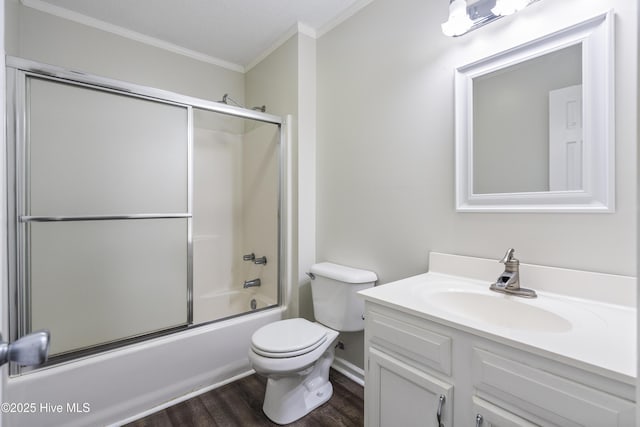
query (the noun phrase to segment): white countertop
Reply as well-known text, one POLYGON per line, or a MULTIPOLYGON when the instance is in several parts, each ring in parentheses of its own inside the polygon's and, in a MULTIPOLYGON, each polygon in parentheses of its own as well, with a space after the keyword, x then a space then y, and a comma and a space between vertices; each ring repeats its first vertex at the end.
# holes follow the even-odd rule
MULTIPOLYGON (((634 306, 601 301, 537 289, 534 282, 525 286, 537 290, 538 298, 529 299, 506 295, 488 290, 491 281, 442 273, 432 270, 439 267, 440 262, 432 259, 430 272, 368 289, 360 292, 365 300, 388 306, 442 324, 564 362, 574 362, 582 368, 634 385, 637 366, 636 353, 636 310, 634 306), (449 299, 456 300, 461 294, 463 305, 449 304, 449 299), (530 322, 529 318, 536 318, 540 315, 541 322, 530 322), (468 298, 472 303, 463 302, 468 298)), ((601 281, 606 275, 595 273, 601 281)), ((607 289, 607 283, 599 283, 602 288, 607 289)), ((571 278, 571 270, 564 270, 571 278)), ((466 257, 460 257, 459 261, 464 262, 466 257)), ((576 272, 583 276, 588 272, 576 272)))

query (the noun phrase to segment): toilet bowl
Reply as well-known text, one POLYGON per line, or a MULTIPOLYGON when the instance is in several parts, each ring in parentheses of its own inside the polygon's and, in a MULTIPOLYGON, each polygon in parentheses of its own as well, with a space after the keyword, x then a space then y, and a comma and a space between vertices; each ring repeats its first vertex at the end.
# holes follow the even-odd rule
POLYGON ((279 424, 287 424, 300 418, 330 399, 333 390, 328 378, 329 370, 334 357, 334 345, 339 333, 317 323, 313 323, 304 319, 294 318, 269 324, 257 331, 252 340, 252 346, 249 355, 250 362, 256 372, 268 378, 263 411, 273 421, 279 424), (267 345, 266 337, 274 339, 275 345, 267 345), (303 339, 295 343, 295 336, 303 339), (283 346, 283 341, 287 341, 288 346, 283 346), (256 341, 263 344, 256 347, 256 341), (314 338, 309 340, 309 335, 314 338))
POLYGON ((312 283, 312 296, 317 323, 298 318, 283 320, 266 325, 256 331, 252 336, 249 360, 254 370, 259 374, 267 377, 267 385, 263 409, 268 418, 278 424, 288 424, 304 416, 330 399, 333 391, 329 378, 329 370, 334 358, 334 346, 340 331, 358 331, 364 328, 364 302, 354 294, 360 290, 372 287, 377 279, 376 273, 330 263, 320 263, 311 267, 312 283))

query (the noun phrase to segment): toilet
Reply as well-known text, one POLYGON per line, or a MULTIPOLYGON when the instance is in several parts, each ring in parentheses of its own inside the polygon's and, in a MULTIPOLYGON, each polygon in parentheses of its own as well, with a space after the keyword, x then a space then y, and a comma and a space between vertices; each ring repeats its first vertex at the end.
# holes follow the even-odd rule
POLYGON ((356 295, 358 291, 372 287, 378 278, 374 272, 349 267, 327 262, 312 265, 310 270, 313 305, 316 323, 300 318, 282 320, 263 326, 252 335, 249 360, 254 370, 259 374, 267 377, 267 386, 264 399, 263 410, 269 419, 278 424, 288 424, 304 416, 330 399, 334 390, 329 380, 329 370, 334 358, 334 348, 339 332, 360 331, 364 329, 364 301, 356 295))

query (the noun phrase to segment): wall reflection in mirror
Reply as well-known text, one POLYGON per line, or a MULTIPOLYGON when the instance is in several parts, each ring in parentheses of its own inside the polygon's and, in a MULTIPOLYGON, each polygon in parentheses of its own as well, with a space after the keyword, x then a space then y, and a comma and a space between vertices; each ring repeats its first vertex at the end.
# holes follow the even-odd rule
POLYGON ((473 192, 477 194, 580 190, 582 186, 582 44, 572 46, 477 77, 473 79, 473 192))

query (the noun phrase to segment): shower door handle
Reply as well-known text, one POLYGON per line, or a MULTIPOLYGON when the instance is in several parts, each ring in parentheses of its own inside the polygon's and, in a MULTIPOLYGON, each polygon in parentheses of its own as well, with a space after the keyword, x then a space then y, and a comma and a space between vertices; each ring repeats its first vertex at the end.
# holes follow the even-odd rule
POLYGON ((40 331, 24 336, 10 344, 3 341, 0 335, 0 366, 11 361, 23 366, 30 366, 41 365, 47 361, 49 348, 50 336, 49 330, 40 331))

